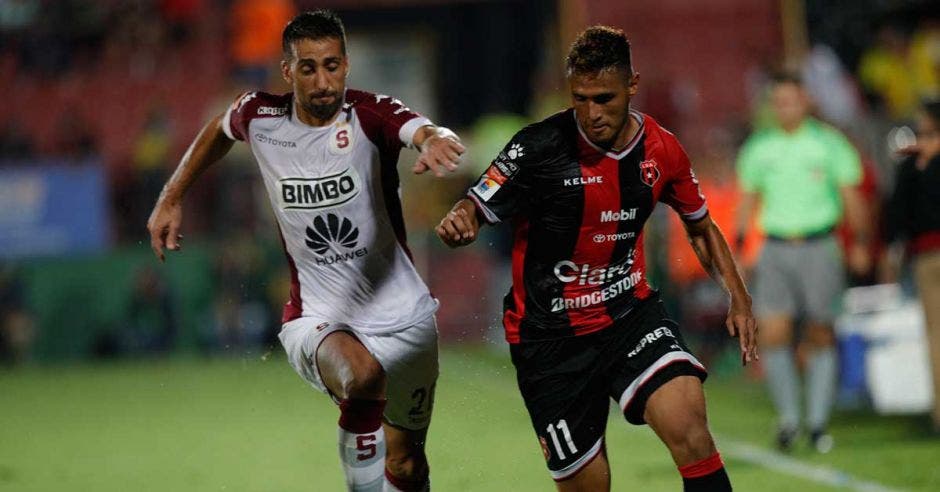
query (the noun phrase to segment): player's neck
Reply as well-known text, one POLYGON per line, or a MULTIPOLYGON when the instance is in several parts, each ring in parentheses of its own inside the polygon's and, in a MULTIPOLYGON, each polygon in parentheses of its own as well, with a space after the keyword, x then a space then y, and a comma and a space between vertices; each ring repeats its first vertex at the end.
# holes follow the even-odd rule
POLYGON ((640 124, 632 115, 628 113, 627 122, 617 137, 612 143, 609 149, 614 152, 618 152, 622 150, 633 140, 640 128, 640 124))
POLYGON ((798 131, 803 125, 807 118, 803 118, 799 120, 794 122, 781 123, 780 126, 785 133, 792 134, 798 131))
POLYGON ((297 101, 294 101, 294 111, 298 120, 306 125, 316 127, 324 127, 333 123, 342 111, 341 106, 331 117, 324 119, 320 119, 306 111, 297 101))

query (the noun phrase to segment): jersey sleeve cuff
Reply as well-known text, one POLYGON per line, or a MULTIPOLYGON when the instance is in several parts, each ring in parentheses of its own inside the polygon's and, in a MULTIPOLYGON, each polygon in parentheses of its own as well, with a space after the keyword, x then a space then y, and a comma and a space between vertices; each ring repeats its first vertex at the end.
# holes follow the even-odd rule
POLYGON ((708 214, 708 209, 707 204, 703 203, 701 207, 697 210, 693 212, 689 213, 683 213, 682 218, 687 221, 695 221, 700 219, 704 217, 708 214))
POLYGON ((414 144, 413 142, 414 136, 418 129, 427 125, 433 125, 432 121, 429 118, 421 116, 416 117, 411 119, 404 123, 399 130, 399 138, 403 145, 409 148, 414 148, 414 144))
POLYGON ((231 130, 231 114, 234 106, 230 106, 226 111, 222 119, 221 123, 222 129, 225 134, 229 139, 233 140, 238 140, 233 134, 231 130))
POLYGON ((501 222, 498 216, 483 203, 475 193, 472 190, 467 192, 467 197, 474 203, 476 207, 481 213, 488 224, 492 225, 501 222))

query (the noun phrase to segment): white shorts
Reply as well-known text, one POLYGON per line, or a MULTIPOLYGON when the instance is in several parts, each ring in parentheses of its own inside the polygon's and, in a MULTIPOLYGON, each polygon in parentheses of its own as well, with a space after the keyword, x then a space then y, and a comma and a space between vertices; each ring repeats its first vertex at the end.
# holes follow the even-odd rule
POLYGON ((358 339, 383 367, 387 377, 387 403, 384 413, 385 419, 391 424, 404 429, 419 430, 429 426, 433 406, 434 388, 439 373, 438 350, 438 334, 434 315, 419 323, 391 333, 371 334, 360 332, 346 324, 309 317, 303 317, 284 323, 279 338, 287 354, 288 360, 297 373, 316 389, 336 399, 323 383, 316 362, 316 351, 327 335, 337 331, 349 332, 358 339))

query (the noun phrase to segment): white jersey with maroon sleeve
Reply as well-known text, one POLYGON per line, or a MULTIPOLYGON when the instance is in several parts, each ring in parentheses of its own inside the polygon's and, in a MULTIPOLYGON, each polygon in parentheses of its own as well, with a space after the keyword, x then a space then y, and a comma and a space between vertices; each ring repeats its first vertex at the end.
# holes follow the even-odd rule
POLYGON ((438 306, 414 268, 406 245, 396 165, 401 147, 411 141, 417 129, 431 122, 405 107, 399 100, 352 89, 346 91, 342 110, 333 123, 319 128, 307 125, 295 117, 292 94, 276 95, 253 91, 240 96, 225 114, 222 127, 230 138, 247 142, 258 163, 281 233, 292 276, 290 298, 284 309, 283 322, 307 316, 344 323, 364 332, 392 332, 415 324, 433 314, 438 306))

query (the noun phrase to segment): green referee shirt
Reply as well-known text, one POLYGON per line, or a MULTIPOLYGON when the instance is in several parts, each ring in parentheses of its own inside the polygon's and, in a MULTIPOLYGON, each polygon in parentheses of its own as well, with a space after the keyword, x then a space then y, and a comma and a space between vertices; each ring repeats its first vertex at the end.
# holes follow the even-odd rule
POLYGON ((823 231, 836 225, 842 216, 842 202, 839 189, 844 186, 852 186, 860 183, 862 171, 858 153, 844 135, 832 127, 812 118, 807 118, 795 132, 789 134, 778 127, 756 132, 749 137, 740 151, 737 162, 740 187, 746 192, 758 193, 762 203, 759 222, 765 233, 784 237, 801 236, 823 231))

